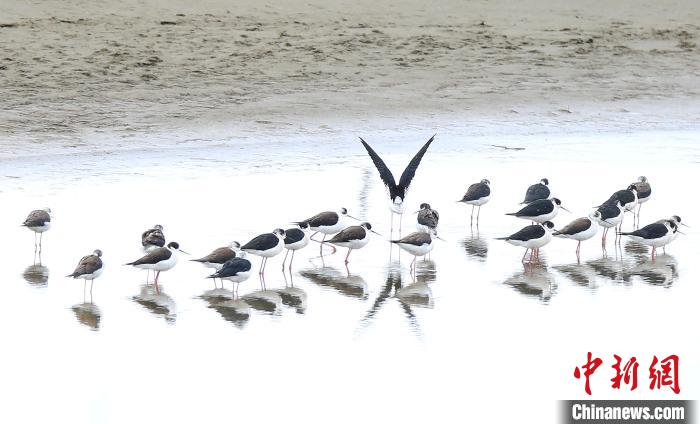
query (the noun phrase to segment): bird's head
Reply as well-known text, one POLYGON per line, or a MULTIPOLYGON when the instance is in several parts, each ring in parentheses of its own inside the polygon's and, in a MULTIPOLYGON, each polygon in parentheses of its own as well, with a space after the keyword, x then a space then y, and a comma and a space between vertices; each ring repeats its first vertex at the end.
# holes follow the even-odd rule
POLYGON ((157 225, 154 225, 153 229, 161 231, 163 231, 163 226, 159 224, 155 224, 157 225))
POLYGON ((98 257, 101 257, 103 253, 100 249, 97 249, 93 251, 93 254, 98 257))
POLYGON ((282 229, 278 228, 273 231, 273 232, 277 237, 281 239, 285 237, 285 231, 282 229))
POLYGON ((639 176, 641 177, 638 177, 638 182, 641 183, 646 183, 648 181, 647 177, 643 176, 639 176))
POLYGON ((241 246, 239 242, 235 241, 233 241, 229 244, 229 248, 232 250, 237 252, 240 251, 241 246))
POLYGON ((482 183, 490 186, 490 181, 487 179, 482 179, 481 182, 482 183))
POLYGON ((547 230, 553 230, 554 226, 554 225, 551 221, 547 221, 543 223, 542 222, 542 226, 547 230))
POLYGON ((542 178, 540 181, 540 183, 546 186, 548 186, 549 182, 548 178, 542 178))

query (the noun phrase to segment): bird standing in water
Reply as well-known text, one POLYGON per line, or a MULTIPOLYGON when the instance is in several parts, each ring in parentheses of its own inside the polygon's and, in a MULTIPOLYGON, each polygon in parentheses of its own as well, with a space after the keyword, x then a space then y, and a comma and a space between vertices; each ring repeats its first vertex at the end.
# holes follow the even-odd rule
POLYGON ((389 192, 391 216, 391 232, 393 235, 393 215, 396 214, 400 216, 399 229, 399 236, 401 233, 401 225, 404 208, 404 203, 407 192, 422 159, 434 139, 434 134, 415 155, 404 170, 397 185, 393 175, 379 155, 361 138, 359 138, 373 162, 380 175, 381 180, 387 188, 389 192))
POLYGON ((35 210, 30 213, 22 224, 22 225, 35 233, 35 253, 38 248, 41 253, 43 237, 43 233, 49 230, 51 226, 51 209, 47 207, 39 210, 35 210), (37 244, 37 234, 39 234, 39 240, 37 244))
POLYGON ((472 205, 470 224, 470 229, 473 224, 473 218, 474 208, 478 206, 477 221, 477 230, 479 225, 480 208, 490 200, 491 191, 490 186, 490 181, 487 179, 482 179, 481 182, 470 185, 463 198, 458 202, 472 205))

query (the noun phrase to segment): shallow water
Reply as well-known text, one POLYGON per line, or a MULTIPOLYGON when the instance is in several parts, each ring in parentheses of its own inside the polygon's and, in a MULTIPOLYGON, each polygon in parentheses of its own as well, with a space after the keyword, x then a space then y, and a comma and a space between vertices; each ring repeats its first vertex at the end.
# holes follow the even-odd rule
MULTIPOLYGON (((12 158, 3 161, 0 221, 3 225, 0 311, 4 325, 5 358, 0 367, 10 400, 2 414, 23 416, 29 421, 68 419, 74 422, 209 421, 224 414, 259 421, 300 419, 357 422, 391 417, 392 421, 453 421, 457 415, 483 422, 498 408, 500 421, 554 422, 557 399, 582 397, 582 386, 570 373, 589 350, 606 357, 678 354, 682 360, 682 397, 697 398, 698 348, 690 329, 697 320, 698 272, 694 242, 700 222, 695 199, 686 195, 684 181, 696 174, 700 152, 693 133, 675 132, 550 136, 546 141, 531 137, 465 139, 452 132, 441 133, 426 156, 408 196, 408 212, 427 201, 441 212, 441 237, 428 261, 419 261, 415 279, 407 272, 411 258, 387 244, 390 221, 384 191, 359 142, 344 136, 267 145, 248 144, 120 152, 109 155, 58 155, 12 158), (156 223, 164 225, 166 236, 197 257, 233 240, 243 242, 260 233, 341 205, 382 233, 343 264, 344 251, 319 259, 317 244, 297 253, 292 275, 281 273, 281 256, 269 261, 263 289, 256 275, 240 286, 240 300, 232 301, 229 282, 222 290, 204 278, 210 271, 183 258, 174 270, 162 274, 160 294, 145 284, 145 272, 121 265, 140 256, 140 232, 156 223), (553 192, 573 214, 563 213, 554 220, 560 228, 642 174, 650 179, 654 193, 642 210, 642 223, 678 214, 692 226, 652 263, 646 248, 625 242, 616 250, 609 239, 606 256, 601 250, 599 236, 583 244, 581 263, 576 263, 574 241, 557 239, 543 249, 542 264, 530 268, 520 264, 522 250, 494 239, 522 228, 527 222, 503 215, 516 209, 527 185, 548 176, 553 192), (65 278, 80 257, 96 248, 102 248, 107 269, 88 294, 80 282, 65 278), (469 209, 456 202, 470 184, 484 178, 492 180, 492 201, 483 207, 478 231, 469 229, 469 209), (18 225, 29 210, 47 205, 54 211, 54 226, 45 236, 41 258, 35 257, 31 233, 18 225), (490 144, 526 147, 523 151, 503 150, 490 144)), ((397 174, 430 134, 405 131, 367 137, 397 174)), ((630 392, 613 392, 603 375, 593 377, 594 395, 627 398, 630 392)), ((414 231, 415 216, 407 212, 403 220, 403 233, 414 231)))

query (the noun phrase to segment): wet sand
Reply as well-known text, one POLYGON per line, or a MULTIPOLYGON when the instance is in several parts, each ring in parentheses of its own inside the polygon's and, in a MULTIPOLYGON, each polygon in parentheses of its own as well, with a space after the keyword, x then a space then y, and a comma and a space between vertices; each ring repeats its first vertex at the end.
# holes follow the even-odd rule
POLYGON ((463 135, 542 133, 606 130, 677 129, 693 126, 698 116, 700 9, 697 1, 622 1, 614 3, 588 0, 570 6, 553 2, 449 1, 430 8, 423 2, 287 2, 283 4, 217 1, 196 2, 128 1, 115 3, 103 1, 35 2, 8 0, 0 10, 0 96, 0 138, 13 154, 30 154, 53 148, 95 151, 222 142, 282 140, 291 135, 325 136, 340 132, 415 127, 443 129, 448 125, 466 131, 463 135))
MULTIPOLYGON (((697 319, 698 274, 695 261, 698 214, 695 199, 682 196, 683 180, 697 171, 698 152, 693 133, 669 132, 579 137, 564 135, 543 142, 524 136, 507 140, 526 149, 515 151, 491 147, 489 137, 470 147, 459 136, 440 134, 421 166, 408 198, 409 212, 426 200, 440 211, 443 242, 437 244, 430 261, 419 263, 415 281, 408 273, 409 258, 387 244, 389 217, 384 191, 359 142, 339 137, 328 142, 328 152, 292 140, 283 156, 267 146, 252 145, 126 152, 103 156, 79 155, 5 161, 0 222, 4 222, 1 311, 6 333, 5 377, 15 387, 7 414, 20 413, 30 421, 69 416, 76 423, 132 420, 207 421, 235 409, 235 416, 271 421, 333 417, 344 423, 389 416, 410 422, 427 419, 442 421, 461 415, 466 397, 470 415, 484 421, 506 397, 514 409, 501 412, 503 418, 555 422, 556 399, 578 397, 582 390, 570 371, 585 353, 644 355, 675 353, 683 357, 684 396, 694 397, 693 376, 698 376, 697 345, 687 332, 697 319), (145 273, 121 265, 140 256, 139 232, 157 223, 164 225, 166 236, 196 256, 234 240, 242 241, 319 211, 344 206, 383 234, 352 255, 346 270, 342 253, 318 259, 316 245, 298 253, 292 275, 282 276, 280 256, 270 261, 263 291, 256 276, 240 286, 241 301, 231 302, 230 284, 216 290, 203 266, 185 261, 162 276, 162 293, 144 285, 145 273), (599 237, 582 245, 582 264, 576 264, 573 241, 556 240, 543 249, 543 265, 528 269, 519 264, 522 250, 493 239, 521 228, 526 223, 503 214, 516 209, 527 185, 546 175, 554 192, 573 213, 556 217, 557 227, 582 214, 641 173, 649 177, 655 194, 642 211, 643 223, 678 213, 693 227, 652 264, 647 249, 625 243, 618 252, 609 241, 607 256, 602 255, 599 237), (16 225, 28 210, 48 204, 55 212, 54 227, 46 234, 40 267, 33 260, 32 234, 16 225), (493 200, 483 208, 478 235, 468 228, 468 209, 455 203, 469 184, 487 176, 493 183, 493 200), (107 269, 94 286, 92 297, 83 295, 83 283, 65 278, 81 256, 101 247, 107 269), (36 393, 36 380, 42 380, 42 393, 36 393), (421 408, 406 405, 419 399, 421 408), (38 400, 45 408, 30 408, 38 400)), ((372 141, 393 170, 402 167, 428 134, 398 133, 372 141)), ((593 382, 600 396, 612 396, 606 379, 593 382)), ((404 231, 412 231, 414 215, 404 216, 404 231)))

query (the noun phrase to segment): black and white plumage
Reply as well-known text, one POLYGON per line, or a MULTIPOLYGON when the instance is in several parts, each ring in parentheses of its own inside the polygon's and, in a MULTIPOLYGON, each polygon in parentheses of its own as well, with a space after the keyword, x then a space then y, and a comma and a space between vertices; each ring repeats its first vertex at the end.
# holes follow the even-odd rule
POLYGON ((569 211, 561 205, 561 201, 557 198, 550 199, 544 199, 536 200, 528 204, 517 212, 505 214, 508 215, 532 221, 539 223, 543 223, 552 219, 556 216, 560 208, 569 211))
POLYGON ((158 286, 158 279, 161 272, 170 270, 177 264, 178 258, 177 252, 179 251, 184 253, 177 242, 170 242, 164 247, 159 247, 151 249, 142 257, 132 262, 126 264, 140 269, 144 269, 156 271, 155 281, 156 289, 158 286))
POLYGON ((102 250, 96 249, 93 254, 82 257, 74 271, 66 277, 71 277, 75 279, 80 279, 92 281, 100 276, 103 273, 102 250))
MULTIPOLYGON (((327 211, 319 213, 308 219, 301 221, 295 222, 296 225, 308 224, 310 230, 314 232, 310 239, 317 233, 323 234, 322 240, 320 242, 320 252, 322 255, 326 236, 329 235, 336 234, 347 226, 345 217, 350 217, 346 208, 341 208, 337 211, 327 211)), ((334 253, 335 251, 335 247, 331 246, 334 253)))
POLYGON ((597 211, 592 212, 590 217, 584 217, 578 218, 573 221, 560 230, 553 231, 553 235, 558 237, 572 239, 577 241, 576 257, 580 262, 580 250, 581 242, 589 239, 595 236, 598 230, 599 226, 598 222, 601 218, 601 212, 597 211))
POLYGON ((648 225, 642 228, 632 232, 621 232, 620 235, 628 236, 633 240, 639 243, 652 247, 652 254, 651 252, 652 261, 656 256, 656 249, 659 247, 663 247, 675 239, 674 235, 678 230, 677 224, 671 220, 667 220, 661 223, 657 222, 648 225))
POLYGON ((405 168, 397 184, 393 175, 385 163, 377 153, 360 137, 360 140, 374 164, 379 174, 382 181, 389 191, 390 205, 390 209, 392 213, 392 232, 393 230, 393 214, 397 214, 402 215, 404 211, 404 203, 408 189, 415 175, 419 165, 430 145, 434 140, 435 135, 433 135, 416 154, 405 168))
POLYGON ((637 190, 636 186, 632 184, 625 189, 617 191, 610 196, 602 205, 614 205, 618 200, 622 203, 626 211, 634 211, 638 203, 637 190))
POLYGON ((206 267, 215 269, 217 270, 221 268, 225 262, 236 257, 236 252, 240 251, 240 242, 234 241, 227 246, 217 248, 207 255, 201 258, 190 260, 202 264, 206 267))
POLYGON ((479 183, 475 183, 469 186, 468 190, 459 202, 472 205, 470 225, 473 225, 473 218, 474 208, 478 206, 477 221, 477 228, 479 222, 480 208, 490 200, 491 192, 489 179, 482 179, 479 183))
POLYGON ((549 182, 548 178, 542 178, 539 183, 529 186, 526 192, 525 198, 521 204, 527 204, 537 200, 541 200, 548 199, 551 194, 551 192, 548 186, 549 182))
POLYGON ((141 237, 141 241, 144 251, 148 251, 152 249, 165 246, 165 238, 162 225, 155 225, 154 227, 143 232, 141 237))
MULTIPOLYGON (((596 211, 600 214, 593 217, 603 229, 602 242, 602 246, 605 247, 608 229, 620 225, 620 224, 624 215, 624 203, 618 199, 614 204, 607 203, 599 206, 596 211)), ((617 240, 617 233, 616 238, 617 240)))
POLYGON ((300 222, 297 228, 292 228, 285 230, 284 246, 287 250, 282 265, 283 270, 290 251, 292 252, 292 256, 290 260, 289 268, 291 273, 292 264, 295 252, 307 246, 310 241, 310 225, 306 222, 300 222))
POLYGON ((341 231, 327 242, 340 247, 349 248, 345 260, 346 265, 349 261, 349 256, 352 251, 363 247, 368 244, 370 237, 369 233, 373 232, 371 224, 367 222, 364 222, 356 226, 350 226, 341 231))
POLYGON ((437 237, 437 233, 433 231, 431 232, 415 232, 397 240, 392 240, 389 242, 396 244, 403 250, 414 256, 414 259, 411 263, 412 268, 415 269, 416 258, 420 256, 424 256, 431 252, 434 246, 433 243, 433 239, 437 237))
POLYGON ((539 249, 550 242, 552 240, 554 224, 549 221, 547 221, 541 224, 528 225, 517 232, 507 237, 497 238, 497 240, 503 240, 513 245, 526 248, 526 250, 522 260, 524 263, 528 250, 531 250, 531 254, 530 261, 532 261, 534 252, 535 258, 539 258, 539 249))
POLYGON ((273 232, 262 234, 257 236, 241 247, 241 250, 254 255, 262 257, 261 269, 259 273, 262 275, 268 258, 276 256, 283 250, 284 246, 285 230, 277 228, 273 232))
POLYGON ((41 247, 43 239, 43 233, 47 231, 51 228, 51 209, 47 207, 42 209, 31 211, 27 217, 21 225, 34 232, 35 240, 35 251, 37 246, 41 247), (39 239, 37 243, 37 234, 39 234, 39 239))
POLYGON ((231 281, 237 285, 233 293, 238 293, 238 284, 248 279, 251 275, 252 263, 244 256, 246 256, 245 252, 240 252, 237 257, 231 259, 225 262, 219 270, 213 274, 207 277, 208 278, 226 280, 231 281))
POLYGON ((437 231, 438 226, 440 217, 438 211, 434 209, 427 203, 422 203, 418 212, 417 213, 417 228, 419 231, 426 232, 437 231))

